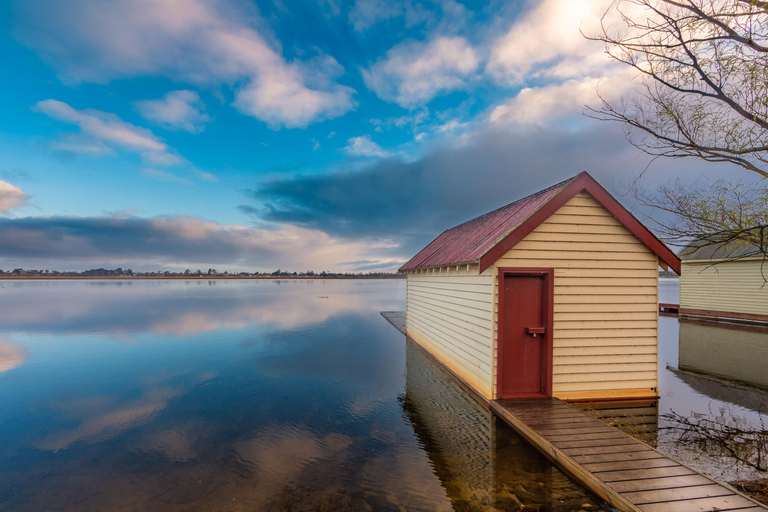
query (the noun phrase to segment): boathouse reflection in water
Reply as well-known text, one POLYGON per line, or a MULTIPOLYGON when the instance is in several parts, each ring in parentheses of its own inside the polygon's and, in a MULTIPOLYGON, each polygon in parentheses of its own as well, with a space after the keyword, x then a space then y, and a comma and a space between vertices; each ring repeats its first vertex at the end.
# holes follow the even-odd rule
POLYGON ((679 323, 680 327, 678 368, 682 370, 730 380, 768 390, 768 328, 760 328, 688 321, 681 319, 679 323))
POLYGON ((716 478, 727 481, 762 478, 768 470, 768 434, 765 415, 768 410, 768 372, 765 365, 768 360, 768 329, 763 328, 693 321, 681 319, 679 323, 679 345, 678 368, 668 367, 669 371, 702 398, 664 411, 661 418, 662 434, 660 448, 695 465, 699 469, 716 478))
POLYGON ((598 505, 599 501, 579 488, 491 412, 489 408, 478 401, 453 378, 441 369, 418 347, 408 341, 406 348, 406 391, 400 401, 416 435, 426 451, 437 475, 451 500, 455 510, 477 511, 526 509, 560 511, 585 510, 612 510, 598 505))

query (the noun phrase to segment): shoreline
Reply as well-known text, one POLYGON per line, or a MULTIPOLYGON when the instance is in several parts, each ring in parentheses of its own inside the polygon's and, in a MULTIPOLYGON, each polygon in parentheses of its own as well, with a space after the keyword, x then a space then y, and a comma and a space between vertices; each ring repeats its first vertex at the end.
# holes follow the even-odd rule
POLYGON ((221 276, 223 275, 211 276, 204 275, 202 276, 0 276, 0 280, 5 280, 9 281, 14 280, 256 280, 260 279, 269 280, 309 280, 332 279, 371 279, 394 280, 405 279, 405 276, 399 277, 349 276, 221 276))

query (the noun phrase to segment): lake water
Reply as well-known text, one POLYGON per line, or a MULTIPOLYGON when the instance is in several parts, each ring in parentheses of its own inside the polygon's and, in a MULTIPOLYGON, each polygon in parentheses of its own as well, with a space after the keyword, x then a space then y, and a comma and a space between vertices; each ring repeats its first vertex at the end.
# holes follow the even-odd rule
MULTIPOLYGON (((679 321, 676 316, 660 316, 660 388, 658 449, 719 480, 730 482, 738 480, 768 478, 768 329, 686 321, 679 321)), ((678 303, 678 279, 661 279, 660 284, 660 301, 678 303)))
POLYGON ((520 510, 523 505, 543 511, 610 510, 569 480, 469 395, 380 316, 380 310, 404 310, 405 281, 333 280, 134 281, 0 281, 0 509, 18 511, 63 510, 98 511, 382 510, 387 511, 520 510))

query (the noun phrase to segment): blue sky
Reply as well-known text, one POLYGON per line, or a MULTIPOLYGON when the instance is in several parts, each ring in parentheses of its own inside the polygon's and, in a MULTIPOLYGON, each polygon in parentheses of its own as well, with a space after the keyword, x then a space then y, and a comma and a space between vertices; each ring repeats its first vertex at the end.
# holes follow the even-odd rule
MULTIPOLYGON (((584 39, 606 8, 606 1, 572 0, 461 2, 450 0, 353 0, 260 1, 238 0, 26 0, 4 4, 0 13, 0 65, 6 74, 0 89, 0 267, 75 269, 122 266, 140 270, 202 268, 235 270, 393 270, 443 230, 586 169, 615 193, 644 170, 649 161, 626 142, 620 126, 586 119, 582 105, 596 103, 596 88, 616 96, 630 92, 632 75, 607 61, 599 44, 584 39)), ((692 161, 655 162, 642 179, 653 187, 673 176, 744 179, 743 171, 692 161)))

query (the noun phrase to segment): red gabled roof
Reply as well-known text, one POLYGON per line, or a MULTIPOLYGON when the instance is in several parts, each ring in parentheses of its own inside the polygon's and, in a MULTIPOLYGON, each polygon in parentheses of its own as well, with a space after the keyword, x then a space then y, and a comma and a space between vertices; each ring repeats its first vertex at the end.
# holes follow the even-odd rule
POLYGON ((490 266, 579 192, 586 191, 593 197, 673 270, 680 275, 680 260, 666 245, 657 238, 592 177, 584 172, 572 178, 457 226, 444 232, 398 270, 402 271, 433 267, 474 263, 479 264, 481 273, 490 266))

